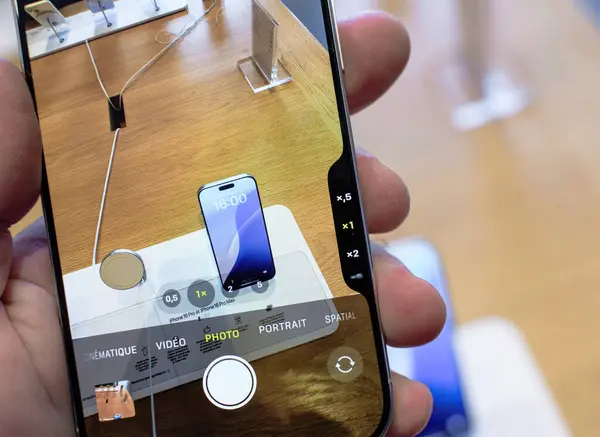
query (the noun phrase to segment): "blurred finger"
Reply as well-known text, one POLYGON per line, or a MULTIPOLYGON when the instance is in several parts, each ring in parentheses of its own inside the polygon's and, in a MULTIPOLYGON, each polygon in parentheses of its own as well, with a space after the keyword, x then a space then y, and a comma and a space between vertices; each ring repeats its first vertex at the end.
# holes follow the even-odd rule
POLYGON ((433 401, 432 396, 428 388, 419 382, 413 381, 400 375, 392 373, 394 411, 392 424, 388 433, 389 436, 398 437, 413 437, 422 431, 427 424, 430 418, 433 406, 433 401))
POLYGON ((339 30, 345 67, 345 79, 349 105, 351 113, 359 111, 372 103, 385 93, 401 74, 407 64, 410 54, 410 40, 405 28, 399 20, 388 14, 381 12, 372 12, 339 23, 339 30))
POLYGON ((410 197, 407 187, 399 176, 372 155, 361 149, 357 149, 357 164, 365 214, 369 232, 374 233, 383 233, 392 231, 404 221, 410 211, 410 197))
POLYGON ((427 282, 415 277, 402 263, 378 246, 373 244, 373 255, 378 296, 382 323, 387 342, 392 346, 401 347, 412 347, 428 343, 437 337, 444 325, 446 318, 446 310, 445 305, 441 297, 434 287, 427 282))

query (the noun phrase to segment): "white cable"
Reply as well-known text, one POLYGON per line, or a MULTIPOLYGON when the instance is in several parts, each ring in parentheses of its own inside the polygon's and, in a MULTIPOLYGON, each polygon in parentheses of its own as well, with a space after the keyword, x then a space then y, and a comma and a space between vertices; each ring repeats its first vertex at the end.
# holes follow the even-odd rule
POLYGON ((161 30, 155 37, 155 41, 160 44, 166 45, 171 43, 174 39, 170 39, 166 41, 160 40, 160 36, 164 34, 173 36, 173 37, 177 38, 182 32, 186 30, 188 26, 194 23, 197 19, 191 14, 190 13, 190 18, 178 33, 174 33, 169 31, 170 30, 161 30))
MULTIPOLYGON (((153 437, 157 437, 156 419, 155 408, 155 404, 153 384, 152 367, 152 363, 153 355, 152 357, 151 338, 151 329, 153 328, 147 326, 146 329, 147 333, 149 374, 150 403, 151 410, 152 424, 152 433, 153 437)), ((147 321, 151 312, 148 309, 148 303, 150 303, 152 308, 156 313, 156 309, 151 300, 147 300, 145 304, 146 319, 147 321)), ((153 284, 146 279, 146 283, 154 294, 155 287, 154 289, 153 284)))
POLYGON ((208 15, 217 4, 217 0, 214 0, 211 6, 195 21, 188 27, 183 29, 179 36, 172 41, 143 66, 126 82, 120 94, 120 98, 122 99, 122 97, 125 92, 134 81, 144 72, 157 61, 169 50, 179 41, 189 34, 208 15))
POLYGON ((88 40, 85 41, 88 50, 95 73, 97 77, 97 79, 101 87, 103 92, 107 99, 109 103, 113 108, 114 109, 118 111, 118 109, 114 106, 106 89, 102 80, 94 57, 89 44, 88 40))
POLYGON ((198 26, 215 7, 217 4, 217 0, 214 0, 210 7, 197 19, 188 27, 186 25, 180 34, 138 70, 124 85, 119 95, 119 108, 115 107, 110 98, 102 81, 101 77, 97 68, 95 60, 88 41, 86 39, 86 44, 100 85, 111 106, 116 110, 121 110, 123 95, 125 92, 137 78, 156 62, 179 41, 189 34, 194 29, 198 26))
MULTIPOLYGON (((180 34, 137 71, 125 84, 119 95, 120 100, 118 109, 113 103, 102 80, 93 54, 88 40, 85 41, 96 76, 104 94, 111 106, 118 111, 122 106, 122 99, 125 92, 138 77, 156 62, 179 41, 187 35, 202 22, 217 4, 217 0, 214 0, 210 7, 205 11, 203 15, 194 21, 188 26, 189 22, 185 25, 180 34)), ((97 265, 97 252, 101 227, 109 182, 120 129, 119 127, 115 132, 109 163, 107 171, 95 237, 92 261, 92 265, 97 265)))
POLYGON ((95 238, 94 244, 92 264, 94 267, 97 263, 97 252, 102 221, 103 215, 111 172, 118 139, 120 128, 118 128, 115 132, 114 138, 107 171, 105 181, 102 198, 98 219, 95 238))

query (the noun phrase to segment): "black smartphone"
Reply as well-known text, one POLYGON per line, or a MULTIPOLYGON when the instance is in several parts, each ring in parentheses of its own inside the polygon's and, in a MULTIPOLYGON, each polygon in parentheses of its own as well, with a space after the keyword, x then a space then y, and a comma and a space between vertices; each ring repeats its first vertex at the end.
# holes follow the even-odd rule
POLYGON ((24 0, 16 0, 24 72, 35 101, 44 147, 42 198, 56 280, 70 382, 75 430, 78 436, 171 437, 230 435, 259 436, 384 435, 392 418, 390 376, 377 306, 368 237, 362 210, 348 108, 343 83, 343 63, 331 0, 160 0, 146 4, 131 0, 119 0, 113 9, 94 13, 80 0, 57 8, 64 19, 37 26, 28 22, 24 0))
POLYGON ((245 287, 264 283, 275 277, 275 266, 256 180, 251 175, 241 175, 217 182, 208 184, 200 188, 198 195, 199 201, 223 287, 227 294, 245 287))

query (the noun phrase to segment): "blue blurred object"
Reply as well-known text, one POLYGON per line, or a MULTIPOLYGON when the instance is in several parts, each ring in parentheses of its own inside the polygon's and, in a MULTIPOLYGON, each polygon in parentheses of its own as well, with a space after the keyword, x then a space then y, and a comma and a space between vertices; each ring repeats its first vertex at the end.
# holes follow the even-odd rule
POLYGON ((600 27, 600 0, 578 0, 586 11, 589 16, 590 20, 593 22, 596 27, 600 27))
POLYGON ((438 289, 447 306, 447 321, 440 335, 434 342, 420 348, 404 349, 388 348, 391 369, 427 385, 433 395, 434 405, 431 420, 420 436, 435 437, 454 437, 467 435, 469 428, 468 413, 462 387, 462 381, 454 350, 454 320, 451 301, 441 260, 435 248, 423 239, 408 239, 391 243, 387 248, 388 252, 401 260, 412 273, 430 283, 438 289))
MULTIPOLYGON (((433 342, 428 345, 413 349, 413 379, 421 382, 428 386, 433 396, 434 406, 430 422, 420 436, 438 435, 443 436, 460 436, 465 435, 469 427, 463 394, 461 377, 456 360, 453 344, 454 325, 449 313, 449 318, 440 336, 433 342)), ((448 296, 443 296, 448 308, 450 308, 448 296)))

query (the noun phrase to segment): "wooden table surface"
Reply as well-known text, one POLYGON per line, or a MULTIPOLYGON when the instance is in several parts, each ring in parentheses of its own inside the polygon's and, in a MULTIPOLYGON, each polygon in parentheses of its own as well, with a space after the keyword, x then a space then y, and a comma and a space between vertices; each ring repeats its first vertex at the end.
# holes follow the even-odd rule
MULTIPOLYGON (((195 192, 204 184, 242 173, 250 173, 257 179, 264 207, 282 203, 292 211, 332 289, 347 290, 341 278, 336 246, 327 181, 327 170, 340 155, 342 146, 328 53, 278 0, 263 1, 280 23, 280 58, 293 77, 294 82, 271 92, 254 95, 236 66, 238 61, 251 55, 250 0, 222 0, 202 23, 137 80, 124 96, 127 127, 121 131, 114 162, 103 222, 98 259, 115 249, 126 248, 136 250, 192 232, 204 226, 195 192)), ((113 138, 109 125, 108 104, 98 84, 85 44, 34 61, 32 65, 35 81, 55 220, 63 271, 67 273, 90 266, 101 197, 113 138)), ((111 95, 117 95, 127 79, 164 46, 154 41, 161 29, 177 33, 191 20, 187 14, 181 13, 90 42, 105 86, 111 95)))

